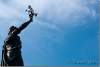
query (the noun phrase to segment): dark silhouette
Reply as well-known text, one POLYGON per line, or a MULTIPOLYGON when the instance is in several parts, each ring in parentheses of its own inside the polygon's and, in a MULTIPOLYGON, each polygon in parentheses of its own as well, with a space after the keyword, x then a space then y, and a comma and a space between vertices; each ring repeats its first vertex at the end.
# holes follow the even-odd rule
POLYGON ((21 49, 22 47, 20 37, 17 35, 20 34, 22 30, 26 28, 33 20, 33 16, 37 16, 36 12, 35 14, 34 11, 31 7, 30 5, 29 5, 27 10, 25 11, 27 11, 29 16, 29 20, 28 21, 24 23, 18 28, 14 26, 12 26, 9 28, 10 30, 8 34, 8 36, 6 40, 4 42, 2 53, 1 67, 2 66, 24 66, 23 60, 21 54, 21 49))

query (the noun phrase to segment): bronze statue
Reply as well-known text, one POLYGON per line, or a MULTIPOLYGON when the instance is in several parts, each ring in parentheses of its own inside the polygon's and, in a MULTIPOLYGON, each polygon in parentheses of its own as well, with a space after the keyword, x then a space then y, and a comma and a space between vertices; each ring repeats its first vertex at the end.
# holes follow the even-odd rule
POLYGON ((22 48, 20 37, 17 35, 20 34, 22 30, 26 28, 33 20, 33 16, 37 16, 37 13, 34 13, 34 11, 30 5, 29 5, 27 10, 25 11, 27 11, 29 16, 29 20, 28 21, 24 23, 18 28, 14 26, 12 26, 9 28, 10 30, 8 34, 8 36, 6 40, 4 42, 2 53, 1 67, 2 66, 24 66, 23 60, 21 54, 21 46, 22 48))

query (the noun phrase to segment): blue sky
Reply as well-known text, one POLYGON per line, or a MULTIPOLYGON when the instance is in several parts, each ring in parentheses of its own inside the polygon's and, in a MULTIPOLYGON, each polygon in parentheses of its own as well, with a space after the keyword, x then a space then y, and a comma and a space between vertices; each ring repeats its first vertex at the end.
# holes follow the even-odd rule
POLYGON ((97 65, 98 63, 98 52, 99 48, 98 41, 98 33, 99 35, 98 28, 99 27, 98 24, 99 17, 98 6, 99 0, 0 0, 0 55, 1 57, 1 53, 3 42, 7 35, 8 29, 10 26, 14 25, 18 27, 19 26, 24 22, 26 21, 28 17, 26 13, 25 12, 26 7, 27 9, 27 5, 31 5, 38 14, 38 16, 33 18, 35 19, 34 20, 20 35, 22 42, 22 46, 23 46, 22 50, 22 54, 24 61, 25 66, 38 66, 43 65, 54 66, 79 65, 97 65), (77 64, 80 63, 82 64, 77 64))

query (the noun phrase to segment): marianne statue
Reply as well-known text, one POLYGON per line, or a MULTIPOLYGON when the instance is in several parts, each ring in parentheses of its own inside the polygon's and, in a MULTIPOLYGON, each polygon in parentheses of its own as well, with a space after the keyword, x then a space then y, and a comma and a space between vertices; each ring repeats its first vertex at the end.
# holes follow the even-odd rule
POLYGON ((18 28, 14 26, 12 26, 9 28, 8 37, 5 39, 2 51, 1 67, 2 66, 24 66, 24 64, 21 53, 21 49, 22 47, 20 37, 17 35, 20 34, 22 30, 26 28, 33 20, 33 16, 37 16, 37 13, 34 13, 34 11, 30 5, 29 5, 27 10, 25 11, 27 11, 29 16, 29 20, 28 21, 24 23, 18 28))

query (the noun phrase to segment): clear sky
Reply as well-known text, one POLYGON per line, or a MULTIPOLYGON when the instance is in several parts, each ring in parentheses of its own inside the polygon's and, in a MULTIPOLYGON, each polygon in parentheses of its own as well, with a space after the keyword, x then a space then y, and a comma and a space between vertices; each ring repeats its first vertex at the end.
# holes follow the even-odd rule
POLYGON ((36 17, 34 17, 34 21, 23 31, 21 33, 19 36, 21 37, 22 43, 22 54, 24 61, 25 66, 38 66, 42 65, 55 66, 77 65, 97 65, 98 63, 98 52, 99 48, 98 41, 98 33, 99 35, 98 28, 99 27, 98 24, 99 17, 98 6, 99 0, 0 0, 0 56, 1 58, 1 53, 3 42, 4 41, 6 37, 8 32, 8 28, 12 25, 19 26, 28 19, 28 17, 25 11, 28 5, 31 5, 38 14, 38 16, 36 17))

